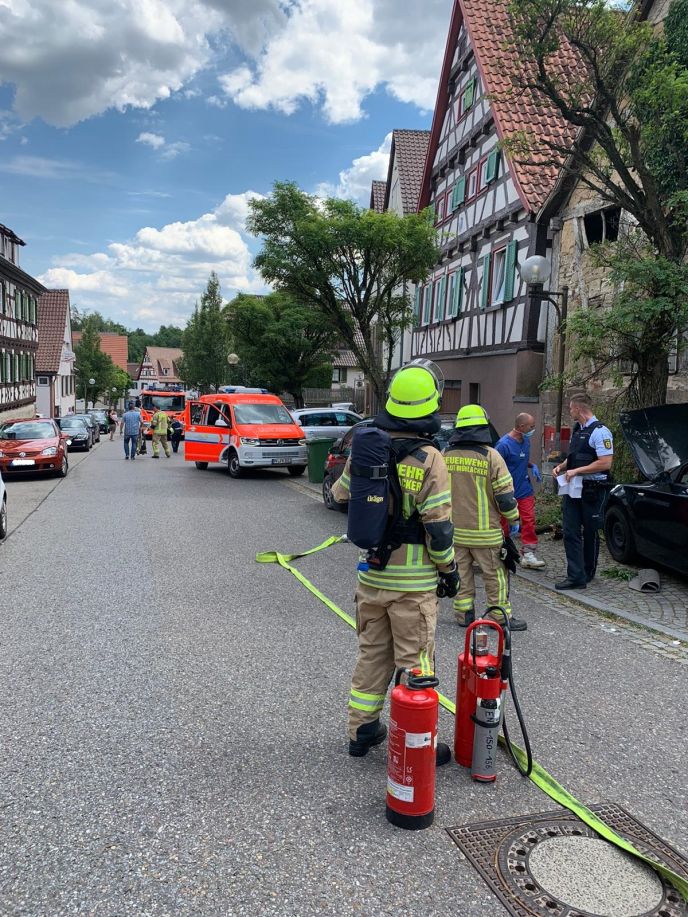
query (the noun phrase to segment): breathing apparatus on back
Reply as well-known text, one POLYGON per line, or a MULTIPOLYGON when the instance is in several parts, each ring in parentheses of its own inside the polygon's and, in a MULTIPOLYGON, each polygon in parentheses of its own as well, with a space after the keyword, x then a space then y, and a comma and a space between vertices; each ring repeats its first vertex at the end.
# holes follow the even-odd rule
POLYGON ((444 386, 443 373, 433 362, 421 359, 413 361, 397 371, 390 383, 385 409, 376 416, 372 426, 359 428, 352 438, 350 466, 350 493, 347 538, 357 546, 368 550, 368 563, 378 569, 384 569, 393 550, 405 543, 420 544, 425 540, 419 515, 416 511, 407 519, 403 519, 403 502, 397 467, 404 459, 425 447, 434 446, 432 435, 439 430, 440 424, 437 415, 444 386), (407 436, 391 436, 389 432, 409 434, 407 436))

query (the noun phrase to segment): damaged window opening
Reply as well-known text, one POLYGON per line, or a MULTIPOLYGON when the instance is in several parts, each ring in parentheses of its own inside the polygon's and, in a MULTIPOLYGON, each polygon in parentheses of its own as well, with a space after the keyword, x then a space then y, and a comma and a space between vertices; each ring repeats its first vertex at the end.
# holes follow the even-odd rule
POLYGON ((618 240, 621 211, 621 207, 612 207, 587 213, 583 218, 587 246, 604 242, 614 242, 618 240))

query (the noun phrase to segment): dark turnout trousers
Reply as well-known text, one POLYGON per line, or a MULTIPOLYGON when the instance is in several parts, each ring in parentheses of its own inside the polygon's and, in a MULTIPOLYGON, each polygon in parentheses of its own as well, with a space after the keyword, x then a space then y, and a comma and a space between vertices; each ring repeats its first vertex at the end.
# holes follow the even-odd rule
POLYGON ((603 523, 602 514, 605 492, 603 487, 584 484, 581 498, 575 499, 565 495, 563 499, 563 534, 567 565, 567 579, 581 585, 593 579, 596 571, 599 551, 599 531, 603 523))

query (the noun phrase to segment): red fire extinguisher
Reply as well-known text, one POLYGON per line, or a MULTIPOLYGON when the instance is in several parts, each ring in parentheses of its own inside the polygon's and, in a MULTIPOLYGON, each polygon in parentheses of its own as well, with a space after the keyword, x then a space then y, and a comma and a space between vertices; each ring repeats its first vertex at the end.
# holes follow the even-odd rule
POLYGON ((483 782, 495 781, 494 754, 501 719, 502 695, 508 685, 502 676, 502 665, 504 654, 504 635, 502 627, 494 621, 485 619, 473 622, 466 631, 464 651, 458 656, 457 689, 456 693, 457 703, 455 726, 454 751, 455 760, 463 766, 471 768, 473 779, 483 782), (498 639, 496 655, 490 651, 488 629, 496 630, 498 639), (476 723, 480 732, 476 746, 476 723))
POLYGON ((386 819, 396 826, 413 830, 426 828, 433 823, 438 713, 438 696, 435 690, 439 683, 436 677, 422 675, 419 669, 408 670, 398 669, 391 695, 390 723, 388 745, 388 762, 386 819), (404 672, 408 675, 405 685, 399 682, 404 672))

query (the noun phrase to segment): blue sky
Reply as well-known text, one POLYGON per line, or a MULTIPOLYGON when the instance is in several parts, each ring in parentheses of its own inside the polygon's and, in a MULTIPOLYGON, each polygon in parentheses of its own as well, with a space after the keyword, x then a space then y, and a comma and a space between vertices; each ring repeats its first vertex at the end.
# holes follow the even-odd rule
POLYGON ((245 232, 246 205, 251 194, 268 194, 275 179, 293 179, 308 191, 352 197, 366 204, 371 180, 386 174, 388 134, 393 128, 429 128, 452 4, 450 0, 280 0, 75 0, 66 6, 45 0, 9 0, 9 14, 0 13, 0 37, 5 49, 0 64, 0 219, 28 243, 21 253, 21 265, 50 287, 69 287, 73 304, 99 311, 130 326, 154 329, 161 323, 184 324, 212 269, 218 272, 226 298, 238 290, 263 289, 250 264, 256 243, 245 232))

